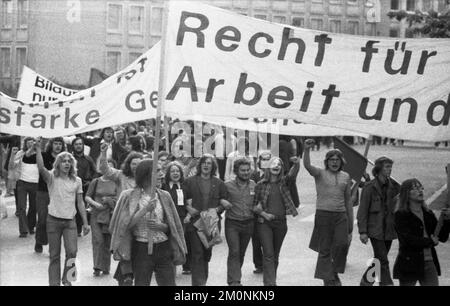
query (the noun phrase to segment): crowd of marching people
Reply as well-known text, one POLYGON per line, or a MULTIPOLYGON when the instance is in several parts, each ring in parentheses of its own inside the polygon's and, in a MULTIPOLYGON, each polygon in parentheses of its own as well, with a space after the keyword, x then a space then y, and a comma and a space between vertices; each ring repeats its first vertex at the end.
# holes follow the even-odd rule
MULTIPOLYGON (((163 149, 166 138, 156 144, 151 126, 128 124, 123 126, 105 128, 96 136, 81 135, 48 139, 2 135, 0 141, 5 149, 4 166, 7 192, 14 195, 20 239, 35 234, 34 252, 41 253, 47 244, 50 256, 48 272, 50 285, 72 285, 67 273, 74 266, 77 253, 77 238, 90 232, 92 236, 93 277, 112 273, 120 286, 149 286, 154 273, 157 285, 175 286, 176 266, 182 265, 182 274, 191 275, 193 286, 207 286, 209 266, 214 246, 222 242, 223 232, 228 248, 226 283, 231 286, 240 286, 245 255, 251 240, 253 251, 254 273, 261 274, 264 286, 276 286, 280 254, 287 231, 287 218, 296 216, 300 204, 297 177, 303 159, 303 166, 314 179, 317 193, 314 227, 309 247, 318 254, 314 277, 322 280, 325 286, 341 286, 339 275, 345 272, 347 255, 354 222, 354 203, 359 202, 356 218, 361 242, 372 245, 374 256, 380 263, 380 285, 393 285, 393 278, 398 279, 401 285, 438 285, 440 270, 435 246, 448 240, 450 229, 449 211, 443 210, 443 223, 424 203, 422 183, 416 179, 409 179, 400 184, 390 177, 394 161, 386 157, 377 158, 371 178, 366 175, 366 182, 361 184, 361 195, 356 201, 351 178, 343 169, 346 161, 342 151, 333 148, 326 153, 323 165, 312 165, 309 152, 319 144, 312 139, 280 136, 277 157, 269 150, 261 150, 256 157, 236 149, 226 157, 205 153, 200 156, 175 156, 164 150, 154 154, 157 144, 163 149), (393 239, 399 239, 399 251, 391 275, 388 256, 393 239), (63 239, 65 251, 64 269, 61 274, 61 247, 63 239), (158 159, 156 177, 152 177, 153 159, 158 159), (111 271, 111 258, 119 262, 116 271, 111 271), (156 186, 156 192, 152 194, 152 186, 156 186)), ((373 285, 369 267, 360 280, 361 285, 373 285)), ((222 140, 216 142, 216 150, 225 148, 222 140)), ((194 146, 201 146, 203 141, 197 141, 194 146)))

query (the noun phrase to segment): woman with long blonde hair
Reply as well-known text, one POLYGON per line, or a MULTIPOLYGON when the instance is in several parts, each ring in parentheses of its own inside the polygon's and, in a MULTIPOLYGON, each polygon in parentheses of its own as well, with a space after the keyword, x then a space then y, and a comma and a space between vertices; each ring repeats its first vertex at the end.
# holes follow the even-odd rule
POLYGON ((39 171, 48 187, 50 202, 48 207, 47 230, 49 245, 50 260, 49 269, 49 284, 52 286, 59 286, 62 280, 63 285, 70 286, 75 279, 71 279, 72 275, 67 275, 67 272, 75 266, 75 261, 77 250, 77 230, 75 218, 77 205, 83 221, 83 231, 85 235, 89 232, 89 229, 83 197, 82 184, 81 179, 76 176, 76 161, 72 154, 65 152, 59 153, 56 157, 53 170, 50 171, 45 168, 40 145, 41 139, 38 138, 35 145, 36 151, 36 159, 39 171), (64 238, 64 243, 66 258, 64 266, 64 271, 61 280, 61 266, 60 262, 61 246, 61 238, 64 238))

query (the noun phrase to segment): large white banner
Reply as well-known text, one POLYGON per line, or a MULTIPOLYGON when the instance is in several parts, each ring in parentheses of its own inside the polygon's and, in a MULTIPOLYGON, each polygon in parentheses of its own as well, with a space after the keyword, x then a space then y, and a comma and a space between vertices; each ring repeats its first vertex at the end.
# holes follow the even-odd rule
MULTIPOLYGON (((158 73, 160 57, 159 45, 156 45, 125 69, 112 76, 97 86, 72 94, 68 98, 52 101, 36 99, 22 101, 18 99, 10 99, 0 96, 0 132, 25 136, 37 136, 50 137, 71 135, 134 121, 143 120, 155 117, 156 113, 158 81, 158 73)), ((42 88, 41 84, 35 79, 31 83, 34 88, 28 91, 21 85, 21 97, 27 99, 37 93, 48 96, 47 91, 51 91, 51 97, 58 97, 58 93, 50 89, 52 85, 50 80, 42 81, 46 84, 42 88)))
MULTIPOLYGON (((145 88, 141 87, 144 83, 140 78, 145 79, 147 74, 157 74, 159 70, 159 45, 155 45, 155 51, 149 51, 128 68, 103 82, 99 90, 100 85, 84 92, 99 92, 92 98, 88 96, 83 103, 89 108, 91 103, 104 103, 104 106, 98 105, 104 112, 108 106, 118 109, 118 113, 108 112, 115 115, 114 125, 121 123, 151 118, 155 118, 156 114, 155 110, 157 97, 156 90, 156 80, 155 76, 147 79, 152 82, 145 88), (96 97, 103 97, 100 93, 106 93, 110 89, 111 93, 103 96, 108 99, 117 88, 119 77, 125 78, 128 89, 122 92, 134 92, 141 89, 144 97, 151 95, 150 101, 151 107, 147 105, 146 110, 130 112, 130 109, 142 109, 142 102, 137 102, 139 95, 135 94, 135 101, 132 108, 131 100, 127 102, 128 95, 120 94, 113 100, 119 103, 130 105, 122 113, 112 102, 97 100, 96 97), (156 66, 146 65, 142 74, 135 76, 137 84, 132 84, 132 77, 127 81, 126 71, 133 71, 137 64, 150 57, 156 58, 151 62, 156 66)), ((194 120, 203 121, 222 126, 238 129, 255 131, 263 133, 278 133, 290 135, 313 136, 352 135, 366 137, 368 135, 333 128, 304 124, 293 120, 267 119, 242 119, 219 117, 206 117, 199 115, 184 116, 184 120, 194 120)), ((78 92, 61 86, 29 68, 24 66, 17 99, 25 103, 38 105, 45 103, 49 104, 58 103, 57 100, 64 100, 78 92)), ((61 123, 59 128, 51 131, 55 137, 65 130, 61 123)), ((97 122, 87 128, 91 130, 103 125, 101 117, 97 122)), ((181 118, 175 113, 171 113, 175 117, 181 118)), ((86 127, 81 130, 87 131, 86 127)), ((28 129, 25 133, 30 133, 28 129)), ((40 128, 37 133, 41 132, 40 128)))
POLYGON ((339 128, 388 137, 421 141, 437 141, 450 139, 450 39, 407 39, 368 37, 322 32, 276 24, 248 17, 193 1, 171 1, 168 13, 166 55, 166 109, 188 115, 198 113, 209 116, 250 117, 292 119, 308 123, 339 128))

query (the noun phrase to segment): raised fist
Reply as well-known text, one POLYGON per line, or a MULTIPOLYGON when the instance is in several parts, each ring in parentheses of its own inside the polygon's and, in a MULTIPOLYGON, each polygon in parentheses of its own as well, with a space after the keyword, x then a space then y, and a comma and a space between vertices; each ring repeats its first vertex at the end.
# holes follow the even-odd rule
POLYGON ((19 150, 19 148, 17 147, 12 147, 11 152, 12 154, 16 154, 19 150))
POLYGON ((106 152, 108 148, 108 144, 106 143, 102 143, 100 147, 101 152, 106 152))
POLYGON ((309 149, 313 147, 315 144, 315 143, 314 139, 307 139, 305 142, 305 148, 309 149))

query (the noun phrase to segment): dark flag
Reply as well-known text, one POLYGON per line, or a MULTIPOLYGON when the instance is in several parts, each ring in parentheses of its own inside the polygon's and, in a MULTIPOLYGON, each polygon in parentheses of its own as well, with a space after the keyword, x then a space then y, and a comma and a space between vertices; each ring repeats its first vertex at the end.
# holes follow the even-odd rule
POLYGON ((100 83, 109 77, 108 75, 99 70, 95 68, 91 68, 89 82, 89 87, 92 87, 100 83))
POLYGON ((361 154, 348 145, 348 144, 336 137, 333 137, 335 149, 339 149, 343 153, 346 163, 343 169, 345 172, 349 173, 350 177, 356 182, 359 183, 366 169, 368 162, 367 158, 366 158, 361 154))

